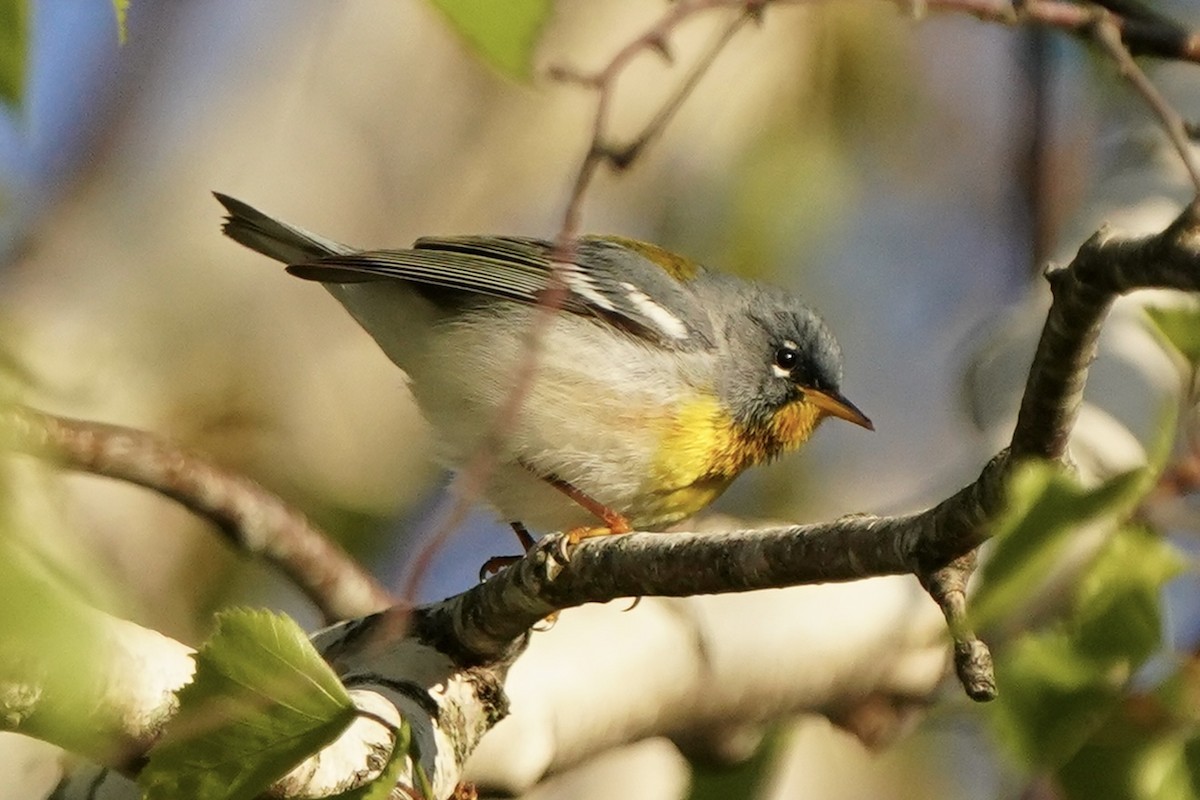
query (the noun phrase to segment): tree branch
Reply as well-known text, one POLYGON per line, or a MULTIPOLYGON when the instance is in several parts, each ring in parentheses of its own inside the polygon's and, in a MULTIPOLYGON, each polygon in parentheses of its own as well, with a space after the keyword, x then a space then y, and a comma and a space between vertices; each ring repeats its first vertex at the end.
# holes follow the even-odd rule
POLYGON ((393 604, 393 597, 343 549, 299 512, 254 481, 223 469, 204 457, 142 430, 60 417, 18 406, 0 406, 0 446, 45 460, 66 468, 122 480, 156 491, 212 522, 238 550, 260 557, 277 567, 315 604, 329 622, 360 616, 393 604))
POLYGON ((1166 99, 1136 62, 1130 50, 1122 39, 1120 27, 1113 13, 1102 11, 1097 14, 1094 31, 1096 39, 1115 61, 1122 76, 1126 78, 1158 118, 1188 172, 1197 196, 1200 196, 1200 169, 1193 154, 1190 139, 1185 120, 1166 99))
MULTIPOLYGON (((1096 17, 1097 6, 1059 0, 928 0, 925 6, 932 11, 964 13, 986 22, 1009 24, 1025 23, 1049 27, 1080 36, 1090 36, 1096 17)), ((1200 33, 1190 31, 1159 16, 1152 18, 1112 14, 1113 23, 1119 31, 1121 39, 1133 54, 1151 56, 1166 59, 1200 63, 1200 33)), ((902 7, 907 0, 896 0, 902 7)))

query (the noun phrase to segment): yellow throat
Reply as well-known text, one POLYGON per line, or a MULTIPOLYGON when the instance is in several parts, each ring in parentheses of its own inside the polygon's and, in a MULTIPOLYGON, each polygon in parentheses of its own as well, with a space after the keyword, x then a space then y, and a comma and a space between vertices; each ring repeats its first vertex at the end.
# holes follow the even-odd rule
POLYGON ((742 471, 802 445, 810 436, 824 415, 822 409, 803 399, 791 402, 776 413, 768 425, 752 430, 738 425, 715 397, 687 402, 673 417, 661 439, 652 478, 654 501, 640 514, 649 524, 666 525, 696 513, 715 500, 742 471))

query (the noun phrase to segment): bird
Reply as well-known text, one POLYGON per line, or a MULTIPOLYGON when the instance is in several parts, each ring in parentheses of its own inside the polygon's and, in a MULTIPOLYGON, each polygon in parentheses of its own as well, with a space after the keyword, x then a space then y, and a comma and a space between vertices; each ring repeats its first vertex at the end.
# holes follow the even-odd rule
POLYGON ((565 531, 578 538, 605 533, 663 530, 705 509, 744 471, 803 445, 823 420, 836 417, 873 431, 872 421, 842 394, 843 358, 835 337, 816 311, 788 291, 711 269, 651 243, 613 235, 583 235, 562 252, 550 240, 508 235, 458 235, 420 238, 408 249, 359 250, 280 221, 233 197, 213 192, 226 211, 222 230, 230 239, 284 264, 291 275, 323 284, 406 375, 415 402, 432 429, 440 461, 460 470, 484 447, 492 448, 492 466, 481 494, 528 548, 534 541, 530 532, 565 531), (498 418, 530 346, 529 333, 550 286, 557 280, 559 301, 541 332, 535 367, 517 412, 497 430, 498 418))

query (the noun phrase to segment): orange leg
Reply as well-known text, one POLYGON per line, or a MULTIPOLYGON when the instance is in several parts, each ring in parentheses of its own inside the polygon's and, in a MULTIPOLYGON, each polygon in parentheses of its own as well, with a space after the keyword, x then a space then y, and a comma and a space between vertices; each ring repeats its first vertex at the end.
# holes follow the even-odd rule
POLYGON ((603 527, 583 527, 572 530, 568 534, 571 539, 576 542, 581 539, 599 535, 622 534, 632 531, 632 527, 626 518, 618 512, 601 503, 569 483, 553 476, 543 476, 543 480, 553 486, 605 524, 603 527))

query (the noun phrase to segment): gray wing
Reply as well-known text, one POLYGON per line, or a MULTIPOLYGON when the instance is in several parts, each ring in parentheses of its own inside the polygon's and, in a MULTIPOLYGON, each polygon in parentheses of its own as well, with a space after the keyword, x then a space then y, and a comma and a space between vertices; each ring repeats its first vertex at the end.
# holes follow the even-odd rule
MULTIPOLYGON (((305 279, 331 283, 349 283, 394 279, 424 286, 538 304, 547 288, 552 267, 550 242, 533 238, 500 236, 420 238, 410 250, 383 250, 333 254, 289 265, 288 272, 305 279)), ((589 236, 578 241, 574 260, 559 271, 567 291, 561 306, 567 312, 600 318, 637 336, 673 349, 689 351, 711 348, 715 340, 708 312, 683 280, 679 280, 639 252, 613 240, 589 236)))

